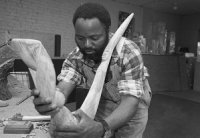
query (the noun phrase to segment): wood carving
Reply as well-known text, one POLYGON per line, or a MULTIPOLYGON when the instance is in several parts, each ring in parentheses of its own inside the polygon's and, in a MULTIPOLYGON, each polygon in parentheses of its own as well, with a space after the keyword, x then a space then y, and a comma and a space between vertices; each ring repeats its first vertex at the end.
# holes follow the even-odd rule
MULTIPOLYGON (((29 68, 34 82, 37 89, 41 92, 40 95, 41 98, 45 98, 47 97, 52 98, 54 102, 58 104, 60 108, 59 112, 51 116, 51 126, 53 130, 56 127, 66 127, 72 125, 70 124, 76 125, 79 120, 64 106, 65 99, 61 98, 61 93, 57 91, 56 86, 56 80, 55 71, 50 57, 40 41, 36 40, 28 39, 12 39, 10 46, 21 58, 29 68)), ((133 16, 133 14, 131 14, 118 29, 108 44, 103 54, 102 62, 97 70, 93 83, 87 96, 81 108, 87 115, 94 119, 97 109, 103 86, 107 68, 114 48, 122 36, 133 16)))

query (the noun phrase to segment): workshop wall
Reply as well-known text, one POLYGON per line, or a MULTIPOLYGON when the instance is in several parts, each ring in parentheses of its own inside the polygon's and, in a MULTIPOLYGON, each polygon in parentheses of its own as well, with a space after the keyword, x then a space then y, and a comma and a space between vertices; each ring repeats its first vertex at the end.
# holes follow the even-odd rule
POLYGON ((196 14, 192 15, 184 16, 181 18, 180 33, 180 37, 181 41, 180 46, 184 47, 188 47, 190 52, 197 54, 197 42, 200 41, 200 14, 196 14))
POLYGON ((119 3, 115 2, 111 0, 100 0, 102 1, 96 0, 36 0, 38 1, 30 0, 0 0, 0 41, 1 43, 5 41, 5 31, 9 31, 12 37, 25 38, 38 39, 43 43, 51 57, 54 58, 54 50, 55 46, 54 41, 56 34, 61 35, 61 57, 64 57, 76 46, 74 42, 74 31, 72 21, 73 14, 76 8, 81 4, 87 1, 91 1, 98 2, 104 5, 109 10, 111 15, 112 23, 111 31, 115 31, 118 26, 118 15, 119 11, 131 12, 135 12, 135 31, 142 32, 142 9, 129 4, 119 3))
POLYGON ((181 16, 172 14, 163 13, 155 11, 154 10, 145 8, 143 11, 143 30, 144 36, 148 38, 149 42, 151 41, 149 40, 155 39, 156 34, 152 32, 156 24, 160 23, 165 25, 165 28, 167 31, 169 37, 170 32, 175 32, 176 36, 176 46, 177 46, 175 50, 177 50, 178 47, 180 42, 179 34, 181 29, 180 28, 181 20, 181 16))

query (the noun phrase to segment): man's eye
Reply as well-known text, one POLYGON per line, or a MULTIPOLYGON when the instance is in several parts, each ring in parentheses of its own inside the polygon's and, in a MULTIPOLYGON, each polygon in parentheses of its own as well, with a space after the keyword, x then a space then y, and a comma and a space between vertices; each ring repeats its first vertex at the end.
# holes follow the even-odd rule
POLYGON ((95 36, 90 38, 93 40, 98 40, 100 38, 96 36, 95 36))
POLYGON ((83 41, 84 39, 84 37, 77 37, 78 40, 83 41))

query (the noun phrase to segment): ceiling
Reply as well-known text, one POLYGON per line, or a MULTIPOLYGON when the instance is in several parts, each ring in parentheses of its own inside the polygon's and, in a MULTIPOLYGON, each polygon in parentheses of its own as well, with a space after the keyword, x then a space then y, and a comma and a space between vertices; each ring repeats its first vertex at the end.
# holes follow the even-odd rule
POLYGON ((130 4, 146 8, 148 8, 152 9, 156 11, 162 12, 175 14, 180 15, 187 15, 196 14, 200 14, 200 0, 112 0, 114 1, 122 3, 130 4))

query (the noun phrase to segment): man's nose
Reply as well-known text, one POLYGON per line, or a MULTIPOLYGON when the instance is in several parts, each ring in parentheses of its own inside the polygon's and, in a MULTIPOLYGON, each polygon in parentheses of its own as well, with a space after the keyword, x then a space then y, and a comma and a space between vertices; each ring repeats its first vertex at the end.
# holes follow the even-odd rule
POLYGON ((85 46, 88 47, 92 47, 92 43, 90 39, 86 39, 85 46))

